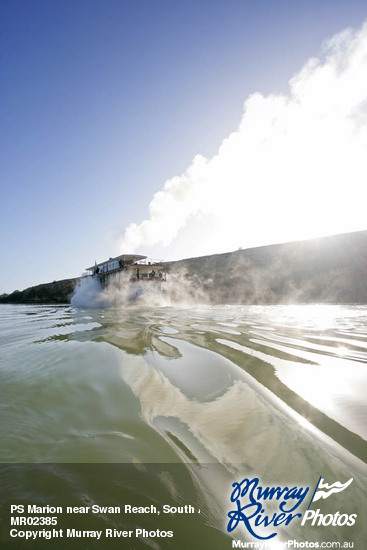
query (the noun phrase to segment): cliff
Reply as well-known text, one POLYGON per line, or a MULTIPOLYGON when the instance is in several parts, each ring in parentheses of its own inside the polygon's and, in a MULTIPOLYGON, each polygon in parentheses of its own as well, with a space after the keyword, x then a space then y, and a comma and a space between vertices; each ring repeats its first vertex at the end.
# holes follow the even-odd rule
POLYGON ((272 245, 203 257, 188 259, 167 264, 173 273, 181 269, 196 287, 204 288, 212 303, 258 304, 301 303, 350 303, 367 304, 367 231, 357 232, 303 241, 272 245))

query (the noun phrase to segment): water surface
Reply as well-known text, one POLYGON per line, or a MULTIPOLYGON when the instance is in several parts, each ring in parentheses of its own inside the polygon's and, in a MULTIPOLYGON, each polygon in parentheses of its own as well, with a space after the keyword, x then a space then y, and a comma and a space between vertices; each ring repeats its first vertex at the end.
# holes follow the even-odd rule
MULTIPOLYGON (((349 508, 359 510, 365 500, 366 418, 367 307, 361 306, 243 306, 79 309, 68 306, 40 306, 2 305, 0 310, 1 382, 1 462, 12 464, 59 464, 41 495, 35 490, 34 498, 47 499, 49 492, 59 495, 60 476, 72 475, 66 465, 94 463, 124 465, 139 474, 142 468, 156 486, 144 492, 145 498, 162 502, 168 495, 178 504, 189 497, 201 506, 206 520, 197 525, 199 539, 213 536, 219 548, 225 547, 218 530, 225 531, 228 491, 233 481, 248 476, 259 476, 264 484, 315 483, 320 475, 334 482, 354 478, 354 491, 350 491, 349 508), (172 476, 162 474, 164 464, 177 465, 186 481, 174 482, 172 476), (147 472, 154 464, 162 471, 147 472)), ((96 473, 82 474, 73 472, 75 500, 90 499, 96 473)), ((23 498, 32 476, 28 473, 20 476, 11 496, 23 498)), ((119 500, 112 489, 117 479, 111 479, 111 484, 97 493, 99 500, 119 500)), ((330 531, 330 540, 341 540, 350 534, 342 528, 330 531)), ((321 535, 304 527, 296 533, 300 540, 321 535)), ((356 539, 363 540, 362 527, 355 532, 356 539)), ((283 536, 285 541, 290 533, 285 529, 283 536)))

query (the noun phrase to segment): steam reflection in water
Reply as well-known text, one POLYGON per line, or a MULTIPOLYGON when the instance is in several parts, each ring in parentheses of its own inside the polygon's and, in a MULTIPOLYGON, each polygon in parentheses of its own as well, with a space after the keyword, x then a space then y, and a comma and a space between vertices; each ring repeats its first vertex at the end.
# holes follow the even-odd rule
MULTIPOLYGON (((146 376, 148 371, 169 385, 172 400, 178 399, 177 391, 195 404, 216 401, 243 384, 254 388, 270 402, 275 396, 305 418, 360 458, 365 451, 363 442, 367 435, 365 422, 366 414, 367 308, 347 306, 238 306, 171 308, 78 309, 46 306, 3 306, 0 322, 3 363, 1 374, 8 373, 17 399, 22 403, 22 383, 31 377, 34 385, 48 377, 47 390, 51 395, 57 385, 61 393, 79 377, 96 390, 102 403, 109 402, 102 389, 122 371, 124 379, 136 395, 137 373, 146 376), (17 372, 18 380, 14 380, 9 372, 17 372), (127 364, 136 366, 130 367, 134 375, 128 373, 127 364), (88 365, 85 370, 81 372, 81 365, 88 365), (106 344, 112 346, 107 352, 106 344), (51 376, 55 384, 49 383, 51 376), (92 349, 91 344, 99 346, 92 349)), ((154 409, 158 406, 145 395, 145 407, 154 409)), ((242 398, 237 397, 237 407, 240 411, 242 398)), ((28 409, 37 408, 31 399, 28 409)), ((57 418, 59 413, 54 410, 50 414, 57 418)), ((84 392, 80 398, 81 403, 86 399, 84 392)))

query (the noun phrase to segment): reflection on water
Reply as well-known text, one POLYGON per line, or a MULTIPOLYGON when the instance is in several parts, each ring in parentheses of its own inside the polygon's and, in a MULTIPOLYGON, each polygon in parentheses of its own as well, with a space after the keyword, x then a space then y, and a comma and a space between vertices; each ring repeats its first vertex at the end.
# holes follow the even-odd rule
POLYGON ((366 414, 367 308, 360 306, 241 306, 102 309, 88 310, 47 306, 2 306, 0 321, 2 407, 2 462, 113 462, 135 464, 159 463, 212 464, 217 469, 198 468, 194 474, 203 502, 216 502, 218 515, 225 518, 225 495, 236 476, 259 476, 268 483, 313 483, 320 474, 332 480, 360 479, 353 493, 355 507, 365 499, 362 477, 365 473, 366 445, 366 414))

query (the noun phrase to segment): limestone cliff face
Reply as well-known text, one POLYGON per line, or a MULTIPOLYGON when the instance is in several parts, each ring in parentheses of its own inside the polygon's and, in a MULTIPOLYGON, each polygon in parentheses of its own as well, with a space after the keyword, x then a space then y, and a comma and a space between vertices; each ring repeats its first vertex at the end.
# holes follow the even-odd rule
MULTIPOLYGON (((367 230, 346 234, 304 241, 273 245, 202 257, 188 259, 167 263, 168 271, 173 278, 178 273, 183 277, 196 289, 201 289, 211 303, 244 304, 328 303, 353 304, 367 304, 367 230)), ((69 279, 32 287, 0 298, 0 303, 69 303, 70 299, 78 279, 69 279)))

